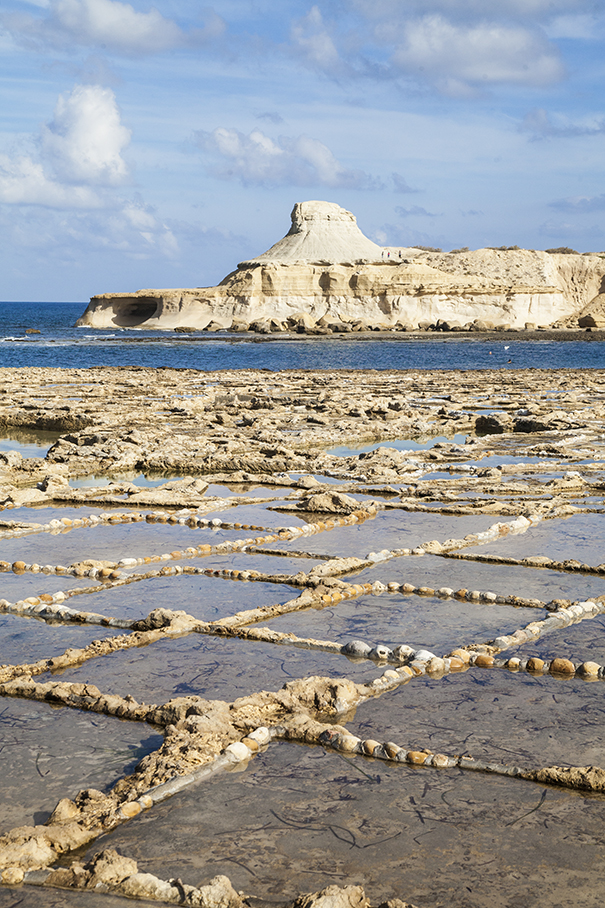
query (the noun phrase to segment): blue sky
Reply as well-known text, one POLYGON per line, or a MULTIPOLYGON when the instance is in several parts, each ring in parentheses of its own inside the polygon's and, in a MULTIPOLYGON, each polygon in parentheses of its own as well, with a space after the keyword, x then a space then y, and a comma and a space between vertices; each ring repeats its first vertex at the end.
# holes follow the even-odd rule
POLYGON ((151 287, 212 286, 244 259, 263 252, 287 231, 293 203, 309 199, 333 200, 353 212, 365 234, 382 245, 431 245, 444 248, 513 245, 541 249, 568 245, 580 251, 605 250, 605 0, 321 0, 309 3, 292 0, 226 0, 214 6, 192 0, 132 0, 3 0, 0 10, 1 90, 0 157, 1 300, 87 300, 91 294, 151 287))

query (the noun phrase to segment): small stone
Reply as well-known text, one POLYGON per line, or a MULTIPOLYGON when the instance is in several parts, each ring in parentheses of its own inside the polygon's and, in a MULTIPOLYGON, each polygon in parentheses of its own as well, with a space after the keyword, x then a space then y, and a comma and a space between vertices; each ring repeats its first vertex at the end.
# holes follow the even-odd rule
POLYGON ((174 887, 168 882, 159 879, 152 874, 140 872, 132 874, 122 881, 120 885, 120 893, 134 899, 148 899, 165 902, 173 902, 175 895, 178 897, 178 889, 174 887))
POLYGON ((594 677, 598 677, 600 668, 599 664, 591 661, 588 661, 581 664, 578 670, 580 674, 587 676, 594 677))
POLYGON ((13 885, 21 883, 24 878, 24 871, 18 867, 9 867, 3 871, 0 877, 1 882, 8 885, 13 885))
POLYGON ((507 661, 506 666, 509 671, 519 671, 521 666, 521 660, 517 657, 512 657, 507 661))
POLYGON ((450 657, 449 661, 450 665, 450 670, 453 672, 459 671, 465 669, 465 664, 460 658, 456 657, 450 657))
POLYGON ((373 660, 378 661, 384 661, 388 659, 392 654, 392 650, 388 647, 379 644, 368 652, 368 657, 373 660))
POLYGON ((574 663, 567 659, 563 658, 554 658, 551 663, 549 669, 551 674, 565 674, 570 675, 575 674, 575 667, 574 663))
POLYGON ((268 728, 264 726, 260 726, 251 732, 247 737, 254 740, 259 743, 258 744, 262 746, 269 743, 271 739, 271 734, 268 728))
POLYGON ((445 755, 441 754, 434 754, 432 760, 432 765, 437 767, 442 768, 448 767, 452 763, 451 758, 445 755))
POLYGON ((421 752, 413 751, 409 751, 406 756, 407 762, 412 764, 419 765, 423 765, 427 758, 428 754, 421 752))
POLYGON ((483 654, 479 654, 475 661, 475 666, 482 668, 488 668, 494 666, 494 659, 491 655, 483 654))
POLYGON ((468 651, 461 648, 456 648, 450 653, 450 657, 455 657, 461 660, 465 664, 469 664, 470 659, 470 655, 468 651))
POLYGON ((414 662, 429 662, 431 659, 436 658, 436 654, 426 650, 421 649, 416 652, 414 662))
POLYGON ((252 738, 246 737, 242 739, 241 743, 245 745, 250 752, 254 753, 258 752, 260 746, 258 742, 252 738))
POLYGON ((51 816, 52 819, 52 823, 56 825, 70 821, 80 813, 79 809, 73 801, 67 798, 62 798, 57 804, 51 816))
POLYGON ((531 657, 527 663, 527 671, 532 672, 541 672, 544 667, 544 662, 542 659, 535 657, 531 657))
POLYGON ((426 668, 427 673, 434 674, 439 674, 444 672, 446 667, 445 662, 442 658, 438 657, 434 657, 428 661, 426 668))
POLYGON ((367 658, 372 651, 372 649, 368 644, 363 641, 356 640, 348 643, 343 646, 342 651, 343 655, 360 657, 367 658))
POLYGON ((387 742, 382 746, 385 752, 389 759, 396 759, 398 754, 401 749, 399 745, 398 745, 393 742, 387 742))
POLYGON ((335 743, 336 749, 345 753, 357 752, 360 741, 358 737, 348 734, 340 734, 335 743))
POLYGON ((142 808, 140 804, 136 801, 132 801, 126 803, 121 806, 121 811, 122 815, 128 818, 132 818, 136 816, 141 812, 142 808))
POLYGON ((381 747, 380 743, 374 740, 370 739, 363 740, 363 751, 366 755, 373 756, 376 750, 381 747))
POLYGON ((415 656, 415 650, 409 646, 404 644, 401 644, 394 648, 393 653, 394 658, 401 662, 406 662, 415 656))
POLYGON ((248 759, 250 755, 249 749, 241 742, 235 742, 227 746, 224 752, 234 762, 240 762, 248 759))
POLYGON ((16 573, 20 573, 24 571, 26 566, 25 562, 21 561, 15 561, 12 565, 12 570, 16 573))

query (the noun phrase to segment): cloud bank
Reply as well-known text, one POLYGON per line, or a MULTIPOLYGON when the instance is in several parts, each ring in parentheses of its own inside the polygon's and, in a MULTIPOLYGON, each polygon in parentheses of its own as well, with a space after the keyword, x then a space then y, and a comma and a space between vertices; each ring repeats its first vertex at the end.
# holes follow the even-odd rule
MULTIPOLYGON (((110 89, 95 85, 78 85, 70 92, 59 96, 52 118, 31 141, 36 151, 29 154, 0 154, 0 204, 21 209, 11 217, 17 223, 29 223, 30 215, 23 215, 23 207, 49 210, 47 214, 37 216, 46 223, 55 222, 55 229, 67 242, 81 244, 83 237, 98 248, 108 244, 126 253, 140 256, 155 251, 171 257, 177 250, 177 243, 171 231, 140 198, 130 200, 115 194, 115 189, 130 181, 130 169, 122 154, 130 142, 130 132, 122 123, 114 94, 110 89), (74 232, 76 222, 80 227, 74 232)), ((47 242, 41 233, 38 245, 47 242)))
POLYGON ((64 49, 68 49, 74 45, 100 48, 111 53, 131 55, 155 54, 189 44, 199 44, 219 36, 225 30, 224 20, 212 10, 207 11, 206 23, 203 28, 193 28, 186 33, 173 20, 164 16, 153 7, 147 12, 138 12, 132 5, 116 0, 50 0, 46 16, 15 14, 2 16, 2 23, 16 40, 35 45, 42 49, 47 46, 64 49))
POLYGON ((466 93, 470 88, 502 84, 514 84, 539 87, 549 85, 563 78, 564 69, 556 49, 549 45, 545 38, 522 27, 485 22, 470 26, 453 24, 439 15, 431 15, 409 22, 404 28, 401 42, 396 46, 392 62, 405 73, 422 74, 439 88, 449 94, 466 93))
POLYGON ((244 185, 262 185, 268 187, 283 185, 302 186, 325 186, 333 188, 362 189, 378 188, 379 183, 364 171, 348 169, 339 162, 327 146, 316 139, 303 135, 294 138, 282 136, 275 141, 257 129, 246 135, 233 128, 219 127, 210 132, 200 131, 194 133, 195 144, 217 162, 210 167, 212 174, 222 179, 237 179, 244 185))
POLYGON ((123 184, 129 177, 129 168, 121 153, 130 141, 130 132, 122 125, 114 94, 111 90, 103 87, 78 85, 70 94, 61 95, 57 102, 52 120, 43 127, 35 142, 38 154, 0 155, 0 201, 9 204, 22 204, 61 208, 101 208, 106 202, 100 189, 123 184))

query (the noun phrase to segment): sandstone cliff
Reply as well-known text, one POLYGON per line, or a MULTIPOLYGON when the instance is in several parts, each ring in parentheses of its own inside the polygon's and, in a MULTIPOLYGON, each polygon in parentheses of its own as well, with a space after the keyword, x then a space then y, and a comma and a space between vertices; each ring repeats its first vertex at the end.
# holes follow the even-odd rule
POLYGON ((448 329, 504 327, 547 326, 573 322, 605 288, 605 255, 553 254, 538 251, 486 249, 453 253, 430 252, 415 248, 380 247, 363 235, 352 214, 333 203, 312 201, 295 204, 292 214, 292 227, 286 236, 262 255, 242 263, 216 287, 184 289, 152 290, 94 296, 77 324, 96 328, 133 327, 172 329, 234 328, 267 331, 290 329, 317 331, 362 329, 366 327, 427 327, 438 322, 448 329))

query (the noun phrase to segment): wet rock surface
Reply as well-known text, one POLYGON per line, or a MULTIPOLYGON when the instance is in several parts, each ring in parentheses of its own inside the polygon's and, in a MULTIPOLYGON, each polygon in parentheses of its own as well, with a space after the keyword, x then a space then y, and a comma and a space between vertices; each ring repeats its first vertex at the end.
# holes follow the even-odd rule
MULTIPOLYGON (((76 720, 103 720, 96 739, 110 742, 112 722, 141 730, 137 761, 114 754, 96 786, 79 768, 50 812, 20 804, 14 787, 0 816, 0 898, 28 900, 35 885, 42 906, 77 889, 83 906, 105 891, 110 902, 126 898, 223 908, 268 902, 305 908, 401 907, 408 898, 417 906, 487 904, 497 876, 506 878, 502 899, 529 898, 534 887, 506 861, 524 861, 511 838, 555 791, 558 805, 535 847, 538 866, 572 836, 594 836, 602 817, 605 770, 590 731, 600 723, 599 690, 605 679, 605 655, 599 642, 605 605, 603 552, 605 387, 598 371, 454 372, 220 372, 107 368, 102 370, 1 369, 0 422, 6 433, 60 432, 44 458, 23 458, 18 447, 0 455, 0 594, 0 696, 10 708, 0 715, 15 747, 27 709, 62 711, 55 742, 52 721, 41 724, 39 750, 30 767, 40 786, 61 787, 54 766, 76 720), (234 813, 228 848, 211 815, 204 816, 202 792, 227 792, 240 772, 248 803, 258 804, 256 839, 243 813, 234 813), (463 716, 498 673, 507 677, 505 710, 494 696, 487 733, 463 716), (548 715, 525 706, 532 683, 576 722, 552 722, 552 742, 541 728, 548 715), (168 859, 145 821, 178 813, 178 846, 168 859), (345 775, 323 783, 296 756, 302 748, 311 761, 328 753, 345 775), (433 784, 441 792, 429 809, 431 824, 451 824, 456 845, 432 834, 423 840, 424 799, 433 784), (300 845, 292 878, 273 826, 298 830, 300 845), (467 820, 482 815, 476 804, 491 797, 494 805, 478 851, 467 820), (351 775, 368 786, 385 775, 384 797, 359 801, 351 775), (340 850, 342 841, 355 850, 397 843, 368 853, 356 871, 340 850), (388 810, 410 786, 410 823, 388 810), (524 750, 510 747, 512 713, 523 723, 524 750), (326 793, 338 791, 338 824, 324 814, 326 793), (230 699, 214 694, 213 672, 225 692, 230 672, 239 678, 230 699), (517 800, 512 822, 505 797, 532 801, 526 821, 517 800), (456 679, 458 706, 448 717, 449 679, 456 679), (398 876, 395 868, 412 848, 417 863, 398 876), (446 785, 471 799, 450 808, 446 785), (160 649, 168 678, 154 682, 160 649), (137 659, 135 699, 127 668, 137 659), (195 802, 197 828, 182 819, 195 802), (227 648, 200 648, 196 642, 224 641, 227 648), (261 652, 282 655, 263 668, 261 652), (69 633, 97 627, 97 638, 69 633)), ((586 865, 585 885, 563 866, 540 874, 541 905, 594 890, 593 870, 586 865)))

